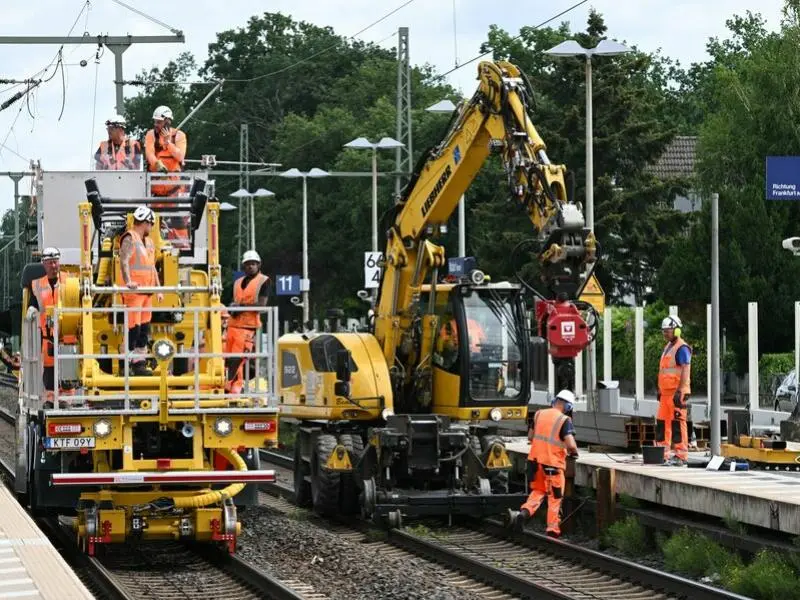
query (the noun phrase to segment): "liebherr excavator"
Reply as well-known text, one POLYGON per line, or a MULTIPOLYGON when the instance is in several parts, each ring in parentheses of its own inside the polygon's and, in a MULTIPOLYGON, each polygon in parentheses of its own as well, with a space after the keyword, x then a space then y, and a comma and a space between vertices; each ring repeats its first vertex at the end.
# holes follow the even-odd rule
POLYGON ((551 163, 527 109, 532 94, 524 74, 512 63, 485 61, 478 66, 479 89, 454 114, 443 141, 423 154, 395 207, 387 241, 380 291, 371 333, 286 334, 278 340, 281 416, 301 421, 295 444, 294 483, 296 500, 322 513, 358 513, 396 527, 408 516, 462 514, 475 516, 494 514, 519 505, 524 494, 508 493, 509 458, 501 439, 494 434, 500 421, 526 419, 531 387, 529 322, 523 296, 534 288, 526 283, 493 283, 476 267, 444 281, 445 249, 434 241, 485 161, 493 153, 501 155, 511 198, 523 208, 536 230, 541 278, 547 289, 537 300, 536 313, 539 335, 546 335, 561 387, 572 387, 574 357, 590 342, 591 330, 575 302, 596 261, 596 240, 585 224, 581 209, 568 195, 565 166, 551 163))

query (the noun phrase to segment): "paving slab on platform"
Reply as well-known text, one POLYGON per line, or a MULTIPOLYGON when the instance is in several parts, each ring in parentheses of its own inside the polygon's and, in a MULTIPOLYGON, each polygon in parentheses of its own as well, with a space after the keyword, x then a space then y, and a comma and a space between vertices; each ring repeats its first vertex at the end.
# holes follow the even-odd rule
POLYGON ((51 543, 6 487, 0 485, 0 600, 11 598, 27 598, 47 600, 90 600, 94 597, 78 578, 51 543))
MULTIPOLYGON (((575 464, 575 485, 596 488, 598 468, 609 468, 615 471, 616 492, 654 503, 722 518, 732 518, 742 523, 768 528, 800 536, 800 479, 797 475, 755 470, 745 471, 710 471, 703 468, 674 467, 658 465, 643 465, 641 454, 608 454, 583 452, 575 464)), ((528 455, 529 445, 525 439, 513 438, 506 442, 507 450, 520 458, 528 455)), ((701 455, 696 454, 690 461, 699 460, 701 455)))

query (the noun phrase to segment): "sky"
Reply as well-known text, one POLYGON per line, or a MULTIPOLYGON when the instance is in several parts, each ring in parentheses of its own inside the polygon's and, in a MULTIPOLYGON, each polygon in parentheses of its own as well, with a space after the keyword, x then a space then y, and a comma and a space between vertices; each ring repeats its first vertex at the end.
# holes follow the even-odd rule
MULTIPOLYGON (((184 31, 185 44, 134 44, 123 53, 123 78, 132 80, 141 70, 164 65, 183 51, 190 51, 202 64, 217 32, 246 26, 249 17, 260 12, 280 12, 322 26, 332 26, 339 34, 350 36, 395 10, 392 14, 356 37, 363 41, 374 42, 391 49, 396 43, 398 27, 409 26, 411 63, 430 63, 440 74, 477 56, 491 24, 516 34, 521 26, 539 24, 576 4, 577 0, 518 1, 512 10, 493 10, 494 3, 477 0, 251 0, 202 0, 166 2, 154 0, 3 0, 0 36, 65 36, 75 24, 71 35, 170 35, 168 27, 184 31), (165 26, 135 13, 122 3, 162 22, 165 26)), ((107 48, 96 65, 96 44, 64 46, 65 86, 60 74, 42 85, 29 102, 18 102, 0 112, 0 212, 13 206, 13 184, 5 172, 27 170, 29 159, 41 160, 43 168, 53 170, 90 170, 91 156, 105 134, 104 121, 115 113, 114 56, 107 48)), ((592 0, 551 22, 551 26, 568 20, 573 31, 584 29, 591 7, 604 15, 610 37, 649 52, 658 50, 686 65, 707 59, 705 48, 709 37, 726 37, 725 20, 754 8, 751 0, 592 0)), ((0 45, 0 79, 26 79, 53 61, 58 45, 0 45)), ((469 96, 475 87, 475 63, 470 63, 448 76, 448 82, 469 96)), ((761 0, 759 10, 772 30, 779 26, 783 0, 761 0)), ((0 84, 0 105, 20 89, 0 84)), ((190 147, 189 158, 199 158, 204 150, 190 147)), ((26 178, 19 183, 22 194, 30 189, 30 181, 26 178)), ((126 85, 125 95, 136 95, 137 89, 126 85)), ((216 157, 233 161, 239 157, 216 157)))

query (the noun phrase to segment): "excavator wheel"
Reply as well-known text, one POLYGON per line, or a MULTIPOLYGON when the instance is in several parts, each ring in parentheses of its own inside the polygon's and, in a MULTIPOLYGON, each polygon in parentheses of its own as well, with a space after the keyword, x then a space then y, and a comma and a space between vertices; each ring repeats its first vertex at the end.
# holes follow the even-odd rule
MULTIPOLYGON (((489 480, 491 487, 492 493, 499 494, 507 494, 509 486, 509 475, 507 471, 494 471, 489 473, 489 480)), ((478 455, 483 456, 496 440, 502 443, 502 437, 495 435, 487 435, 480 438, 481 451, 478 455)))
POLYGON ((297 506, 302 507, 307 507, 311 506, 312 502, 311 486, 305 477, 309 472, 309 465, 302 460, 301 445, 300 439, 295 442, 294 457, 294 501, 297 506))
POLYGON ((340 476, 339 472, 328 470, 324 466, 330 457, 337 444, 336 436, 328 434, 320 434, 317 438, 312 454, 311 467, 311 491, 313 507, 317 513, 324 516, 335 515, 339 510, 340 476))
MULTIPOLYGON (((357 475, 355 471, 353 473, 341 473, 340 492, 340 509, 342 514, 352 515, 360 513, 359 494, 359 490, 356 483, 356 479, 357 475)), ((352 434, 343 434, 339 436, 339 443, 343 445, 347 450, 349 454, 351 463, 355 466, 363 453, 364 449, 364 445, 361 436, 357 432, 352 434)))

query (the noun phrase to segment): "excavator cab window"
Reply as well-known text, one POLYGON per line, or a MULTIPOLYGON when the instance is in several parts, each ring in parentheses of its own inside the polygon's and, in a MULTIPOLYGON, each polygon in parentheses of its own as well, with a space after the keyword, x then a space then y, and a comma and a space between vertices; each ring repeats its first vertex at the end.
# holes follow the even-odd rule
POLYGON ((518 311, 516 296, 502 290, 487 288, 462 288, 461 300, 463 304, 462 328, 465 332, 461 348, 466 357, 461 366, 468 366, 468 377, 469 395, 473 400, 494 402, 501 399, 510 400, 518 398, 524 391, 527 367, 523 364, 526 355, 524 351, 525 337, 518 311))

